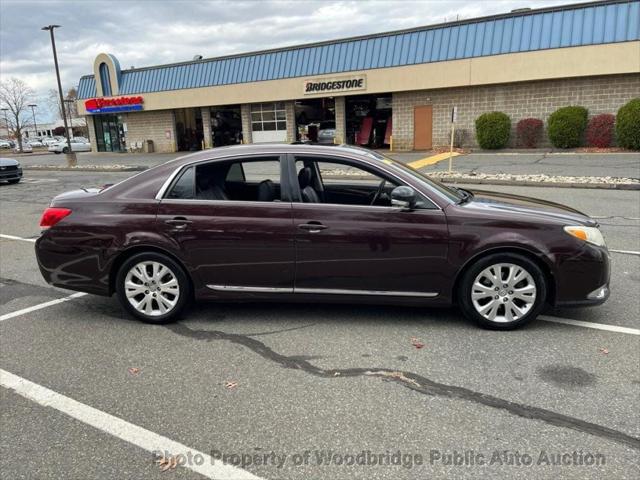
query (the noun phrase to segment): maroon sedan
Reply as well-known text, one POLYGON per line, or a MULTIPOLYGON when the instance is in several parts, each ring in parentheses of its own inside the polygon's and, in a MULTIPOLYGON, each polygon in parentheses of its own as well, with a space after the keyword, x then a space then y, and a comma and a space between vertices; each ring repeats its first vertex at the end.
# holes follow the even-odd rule
POLYGON ((530 198, 443 186, 399 162, 362 148, 280 144, 225 147, 185 156, 146 171, 105 189, 85 189, 56 196, 42 218, 43 232, 35 247, 43 278, 55 286, 102 295, 117 294, 124 308, 143 321, 160 324, 176 319, 191 300, 341 302, 430 306, 458 304, 466 316, 485 327, 510 330, 535 318, 546 305, 592 305, 604 302, 609 296, 609 256, 596 221, 569 207, 530 198))

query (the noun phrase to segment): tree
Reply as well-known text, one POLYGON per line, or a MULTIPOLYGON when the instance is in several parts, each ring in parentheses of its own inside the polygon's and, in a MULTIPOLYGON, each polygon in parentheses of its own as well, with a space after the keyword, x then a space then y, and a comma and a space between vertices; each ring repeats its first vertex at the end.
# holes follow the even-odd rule
MULTIPOLYGON (((78 114, 76 102, 77 98, 77 92, 75 88, 70 88, 65 95, 65 100, 73 100, 73 102, 65 102, 65 111, 68 119, 71 118, 77 118, 78 114)), ((60 97, 57 89, 49 89, 47 97, 47 102, 51 110, 57 112, 58 118, 62 119, 62 109, 60 103, 60 97)))
POLYGON ((30 117, 31 113, 28 106, 34 95, 33 90, 25 83, 21 80, 14 77, 6 81, 0 82, 0 102, 4 108, 8 108, 8 129, 17 138, 19 149, 22 150, 22 143, 23 133, 27 127, 31 126, 31 122, 30 117))

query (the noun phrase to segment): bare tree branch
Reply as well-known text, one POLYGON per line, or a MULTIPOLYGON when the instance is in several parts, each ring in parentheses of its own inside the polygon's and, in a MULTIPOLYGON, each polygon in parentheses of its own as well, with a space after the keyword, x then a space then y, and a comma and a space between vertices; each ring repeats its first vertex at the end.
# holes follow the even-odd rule
POLYGON ((10 78, 9 80, 0 82, 0 103, 3 108, 8 108, 8 130, 16 137, 20 150, 22 150, 22 145, 23 133, 31 124, 29 116, 28 106, 34 96, 34 92, 28 85, 18 78, 10 78))

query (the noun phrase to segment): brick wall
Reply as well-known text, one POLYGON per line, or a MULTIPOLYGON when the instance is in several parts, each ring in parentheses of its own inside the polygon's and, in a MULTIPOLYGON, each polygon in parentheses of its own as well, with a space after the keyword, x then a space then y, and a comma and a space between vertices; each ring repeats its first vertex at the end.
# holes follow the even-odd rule
POLYGON ((247 144, 252 143, 251 112, 251 104, 241 104, 241 115, 243 138, 243 143, 247 144))
MULTIPOLYGON (((559 107, 570 105, 580 105, 586 107, 591 115, 603 113, 616 113, 619 107, 633 98, 640 97, 640 74, 624 75, 555 80, 437 90, 431 90, 393 93, 393 130, 394 150, 411 150, 413 146, 413 108, 418 105, 433 105, 433 146, 448 145, 450 137, 450 125, 449 120, 452 106, 456 105, 458 109, 457 129, 465 129, 467 133, 465 145, 476 146, 474 121, 482 113, 496 110, 504 112, 511 117, 512 127, 510 146, 515 146, 515 125, 520 119, 529 117, 540 118, 546 123, 548 116, 559 107)), ((545 135, 541 146, 548 146, 548 140, 545 135)))
POLYGON ((96 133, 94 120, 91 115, 87 115, 86 117, 88 133, 91 145, 92 152, 94 153, 98 152, 97 147, 96 133))
POLYGON ((209 107, 201 107, 201 113, 203 130, 204 142, 204 147, 208 149, 208 148, 212 148, 212 140, 211 117, 211 112, 209 107))
POLYGON ((285 104, 286 124, 287 130, 286 143, 293 143, 296 139, 296 128, 295 105, 295 101, 286 101, 285 104))
POLYGON ((346 139, 346 118, 345 101, 345 97, 341 96, 339 97, 335 97, 335 123, 336 127, 335 132, 335 141, 340 144, 345 143, 346 139))
POLYGON ((149 140, 153 141, 155 152, 170 153, 176 151, 175 130, 174 114, 172 110, 162 110, 158 111, 138 112, 127 114, 123 121, 127 123, 126 143, 128 147, 134 142, 149 140), (165 137, 167 129, 170 134, 170 138, 165 137))

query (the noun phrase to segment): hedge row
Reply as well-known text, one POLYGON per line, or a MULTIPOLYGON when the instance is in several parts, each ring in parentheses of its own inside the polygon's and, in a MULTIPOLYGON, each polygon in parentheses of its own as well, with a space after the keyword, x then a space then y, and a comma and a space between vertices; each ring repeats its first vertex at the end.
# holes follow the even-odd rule
MULTIPOLYGON (((635 98, 619 109, 616 117, 610 114, 601 114, 588 119, 588 110, 580 106, 569 106, 560 108, 550 115, 547 122, 547 134, 552 144, 558 148, 574 148, 582 145, 585 138, 587 146, 600 147, 608 147, 612 145, 615 137, 619 146, 634 150, 640 150, 640 98, 635 98)), ((505 147, 509 140, 511 128, 511 118, 502 112, 491 112, 480 115, 475 121, 477 141, 482 149, 499 149, 505 147)), ((544 125, 540 119, 528 118, 519 121, 516 126, 517 145, 529 148, 534 148, 542 137, 544 125)))

